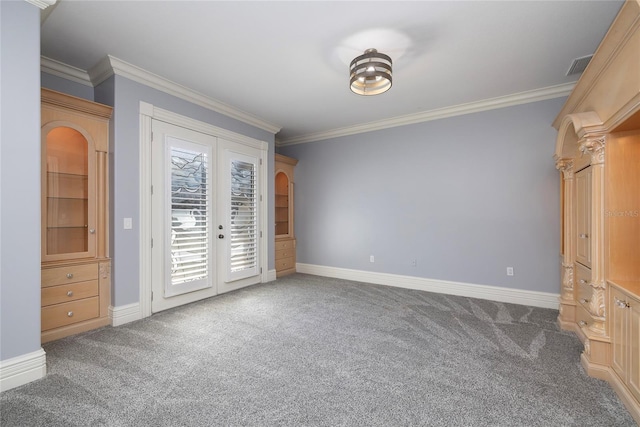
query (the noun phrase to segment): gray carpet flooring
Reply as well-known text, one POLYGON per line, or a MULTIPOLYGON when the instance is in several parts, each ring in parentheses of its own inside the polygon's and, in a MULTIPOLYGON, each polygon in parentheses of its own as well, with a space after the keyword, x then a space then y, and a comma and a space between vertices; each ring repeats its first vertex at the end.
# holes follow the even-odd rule
POLYGON ((296 274, 267 284, 255 286, 168 311, 118 327, 108 327, 46 344, 48 375, 43 379, 0 394, 0 425, 5 426, 590 426, 634 426, 634 421, 606 382, 588 377, 579 364, 581 346, 575 335, 558 330, 555 310, 544 309, 296 274))

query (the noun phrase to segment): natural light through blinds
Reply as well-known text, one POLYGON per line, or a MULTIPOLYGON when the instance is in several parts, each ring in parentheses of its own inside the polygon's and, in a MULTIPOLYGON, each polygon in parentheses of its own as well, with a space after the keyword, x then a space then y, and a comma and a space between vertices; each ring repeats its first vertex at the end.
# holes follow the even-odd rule
POLYGON ((257 267, 257 210, 256 187, 256 169, 255 164, 236 160, 232 160, 231 165, 231 200, 230 242, 230 272, 234 273, 257 267))
POLYGON ((206 278, 209 273, 209 208, 210 190, 207 186, 209 169, 208 154, 183 148, 171 147, 171 257, 171 283, 174 285, 206 278))

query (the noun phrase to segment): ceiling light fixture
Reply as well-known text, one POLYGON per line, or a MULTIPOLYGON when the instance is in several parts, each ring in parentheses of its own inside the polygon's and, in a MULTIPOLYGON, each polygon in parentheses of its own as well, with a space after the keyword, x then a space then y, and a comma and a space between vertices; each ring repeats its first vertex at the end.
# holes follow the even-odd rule
POLYGON ((390 89, 392 85, 392 59, 387 55, 380 53, 375 49, 367 49, 364 54, 357 57, 350 62, 350 89, 355 93, 361 95, 375 95, 383 93, 390 89))

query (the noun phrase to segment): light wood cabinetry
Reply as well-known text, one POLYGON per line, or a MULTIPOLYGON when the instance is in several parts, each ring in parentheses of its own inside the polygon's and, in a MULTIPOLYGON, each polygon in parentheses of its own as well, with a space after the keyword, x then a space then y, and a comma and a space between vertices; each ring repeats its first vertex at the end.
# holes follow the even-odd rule
POLYGON ((558 131, 555 153, 556 166, 562 173, 562 275, 559 323, 562 328, 575 331, 585 346, 580 360, 588 374, 609 381, 636 421, 640 424, 640 285, 640 67, 640 2, 634 0, 625 2, 607 34, 554 122, 554 126, 558 131))
POLYGON ((618 283, 610 281, 610 298, 612 353, 612 368, 619 381, 616 388, 621 389, 622 393, 630 394, 631 402, 635 401, 635 406, 640 399, 640 296, 634 292, 640 291, 640 282, 626 282, 622 281, 618 283))
POLYGON ((297 160, 276 153, 275 158, 275 249, 276 277, 280 277, 284 275, 296 272, 296 246, 294 222, 294 169, 297 164, 297 160))
POLYGON ((42 343, 109 324, 108 309, 110 302, 110 265, 108 241, 108 126, 112 111, 110 107, 42 88, 41 95, 41 132, 42 138, 41 177, 42 181, 41 220, 42 239, 41 250, 41 315, 42 343))
POLYGON ((591 268, 591 247, 590 243, 591 223, 591 189, 591 165, 576 173, 576 231, 577 236, 576 253, 576 261, 587 267, 591 268))

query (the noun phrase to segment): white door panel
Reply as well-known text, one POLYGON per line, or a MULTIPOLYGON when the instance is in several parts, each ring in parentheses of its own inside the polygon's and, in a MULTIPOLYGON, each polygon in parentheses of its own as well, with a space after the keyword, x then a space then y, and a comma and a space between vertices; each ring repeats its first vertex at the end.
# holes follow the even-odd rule
POLYGON ((219 174, 219 221, 220 240, 219 263, 224 267, 219 269, 219 293, 228 291, 260 282, 260 242, 261 236, 259 219, 261 214, 260 191, 260 169, 261 150, 219 139, 218 144, 219 174))
POLYGON ((155 312, 216 295, 216 244, 213 227, 216 221, 215 203, 216 138, 180 127, 154 120, 152 124, 153 137, 152 146, 152 181, 153 185, 152 208, 152 234, 153 238, 152 259, 152 311, 155 312))

